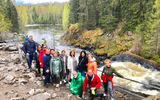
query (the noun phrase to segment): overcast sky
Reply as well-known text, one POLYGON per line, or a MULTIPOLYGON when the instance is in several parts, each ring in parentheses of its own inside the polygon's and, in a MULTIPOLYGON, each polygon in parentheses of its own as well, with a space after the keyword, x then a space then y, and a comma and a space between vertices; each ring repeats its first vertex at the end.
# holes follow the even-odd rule
POLYGON ((70 0, 15 0, 16 2, 16 4, 35 4, 44 3, 48 3, 61 2, 59 3, 63 2, 66 2, 70 0))

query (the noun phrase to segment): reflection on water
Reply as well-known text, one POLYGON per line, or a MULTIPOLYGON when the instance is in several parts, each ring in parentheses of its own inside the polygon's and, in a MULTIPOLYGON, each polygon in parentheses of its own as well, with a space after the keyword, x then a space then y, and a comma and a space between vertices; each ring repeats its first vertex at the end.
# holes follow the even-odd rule
MULTIPOLYGON (((52 27, 45 26, 41 27, 38 27, 36 24, 35 26, 37 27, 28 27, 27 33, 33 35, 34 40, 39 43, 41 44, 41 39, 44 38, 47 40, 47 46, 50 48, 54 48, 59 51, 64 50, 66 50, 67 54, 68 55, 69 55, 69 51, 73 49, 76 51, 76 57, 78 57, 82 49, 76 48, 72 46, 64 45, 66 44, 61 44, 58 40, 60 39, 61 35, 57 28, 52 26, 52 27)), ((134 64, 130 62, 113 62, 112 65, 115 69, 125 77, 131 79, 135 80, 140 82, 147 83, 151 80, 154 80, 154 82, 159 82, 160 80, 160 72, 154 71, 152 71, 143 67, 139 65, 134 64)), ((156 90, 152 90, 146 89, 140 84, 133 82, 129 81, 116 77, 115 76, 113 80, 115 85, 119 86, 132 90, 136 92, 139 92, 151 95, 155 95, 159 92, 156 90)), ((102 70, 102 68, 98 69, 101 70, 102 70)), ((89 53, 88 50, 87 53, 89 53)), ((97 73, 100 74, 100 72, 97 73)))
MULTIPOLYGON (((152 71, 141 66, 130 62, 113 62, 112 65, 116 70, 118 72, 121 74, 126 78, 127 78, 138 81, 143 83, 148 84, 148 83, 150 80, 154 80, 154 82, 159 82, 160 78, 160 72, 156 71, 152 71)), ((159 93, 159 91, 155 90, 149 90, 144 88, 142 84, 140 84, 133 82, 123 79, 122 79, 118 77, 114 77, 113 80, 115 85, 123 87, 127 89, 129 89, 136 92, 139 92, 150 95, 155 95, 159 93)), ((103 68, 99 69, 102 70, 102 69, 103 68)))

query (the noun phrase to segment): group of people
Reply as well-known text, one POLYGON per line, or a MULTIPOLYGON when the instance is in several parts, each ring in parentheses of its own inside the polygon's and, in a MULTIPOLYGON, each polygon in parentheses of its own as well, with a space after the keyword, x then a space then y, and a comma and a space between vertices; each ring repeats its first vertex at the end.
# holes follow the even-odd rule
POLYGON ((92 54, 88 54, 84 51, 81 51, 79 58, 76 58, 74 49, 70 51, 69 55, 67 55, 65 50, 62 50, 61 53, 53 49, 51 49, 47 48, 47 45, 43 44, 42 45, 38 45, 34 42, 33 37, 34 36, 30 35, 28 40, 26 40, 23 46, 23 50, 25 54, 27 61, 29 70, 32 71, 32 60, 36 65, 37 73, 42 76, 44 76, 44 85, 47 89, 48 88, 48 84, 51 84, 55 86, 55 87, 59 87, 61 84, 66 83, 68 82, 70 85, 70 89, 71 93, 80 97, 85 96, 86 92, 86 91, 89 87, 91 100, 92 100, 96 97, 102 97, 107 95, 108 94, 109 95, 111 100, 114 100, 113 91, 113 84, 112 77, 113 79, 113 74, 115 74, 119 77, 124 77, 118 73, 117 73, 115 69, 111 67, 111 60, 107 59, 103 62, 105 62, 105 66, 103 70, 101 77, 97 75, 97 63, 95 58, 92 54), (104 92, 104 94, 100 93, 96 93, 96 92, 101 86, 101 79, 103 80, 104 92))

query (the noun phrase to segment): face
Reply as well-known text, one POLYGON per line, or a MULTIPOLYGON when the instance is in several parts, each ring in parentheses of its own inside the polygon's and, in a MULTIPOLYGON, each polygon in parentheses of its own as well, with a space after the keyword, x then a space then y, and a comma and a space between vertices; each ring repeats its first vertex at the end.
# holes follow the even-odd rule
POLYGON ((62 51, 62 56, 65 56, 66 52, 64 51, 62 51))
POLYGON ((74 79, 75 78, 79 77, 78 76, 78 75, 75 71, 73 74, 74 79))
POLYGON ((73 55, 75 54, 73 50, 71 53, 71 56, 75 56, 73 55))
POLYGON ((105 62, 106 67, 110 67, 111 63, 108 61, 105 62))
POLYGON ((29 41, 32 41, 33 40, 33 36, 29 36, 29 41))
POLYGON ((43 50, 46 50, 47 48, 48 47, 44 45, 43 50))
POLYGON ((83 58, 85 55, 85 53, 83 51, 81 55, 83 58))
POLYGON ((55 59, 58 55, 59 54, 55 53, 53 55, 55 59))
POLYGON ((54 54, 56 52, 53 50, 51 50, 51 54, 54 54))
POLYGON ((50 54, 50 49, 46 49, 46 54, 50 54))
POLYGON ((88 71, 88 75, 91 77, 93 74, 93 72, 92 71, 88 71))
POLYGON ((41 50, 41 46, 38 46, 38 50, 40 51, 41 50))
POLYGON ((91 61, 92 60, 92 56, 90 55, 88 55, 88 60, 91 61))

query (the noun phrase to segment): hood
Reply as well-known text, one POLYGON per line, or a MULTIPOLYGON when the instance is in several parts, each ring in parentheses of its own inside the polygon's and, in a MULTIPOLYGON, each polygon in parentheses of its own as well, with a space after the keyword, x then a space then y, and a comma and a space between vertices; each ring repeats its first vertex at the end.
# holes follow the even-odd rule
POLYGON ((95 62, 96 60, 93 56, 92 60, 88 61, 91 62, 95 62))

